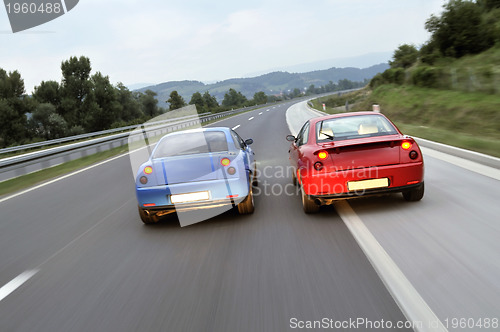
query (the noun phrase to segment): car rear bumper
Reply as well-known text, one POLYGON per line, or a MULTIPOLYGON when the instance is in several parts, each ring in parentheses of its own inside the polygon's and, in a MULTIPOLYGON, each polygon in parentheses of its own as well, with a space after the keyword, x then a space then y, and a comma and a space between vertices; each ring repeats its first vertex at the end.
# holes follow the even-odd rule
POLYGON ((204 209, 236 204, 242 200, 248 195, 249 187, 248 181, 237 179, 223 179, 221 180, 215 180, 183 183, 177 184, 148 187, 136 188, 136 194, 139 207, 145 210, 168 211, 187 211, 197 209, 204 209), (171 200, 171 195, 201 192, 209 191, 209 199, 201 201, 178 203, 174 204, 171 200))
POLYGON ((145 207, 139 207, 149 213, 147 214, 155 215, 159 217, 170 214, 175 212, 180 213, 184 212, 197 211, 208 209, 213 209, 227 207, 231 208, 237 205, 245 197, 238 199, 228 199, 215 201, 211 201, 190 203, 186 203, 170 205, 163 206, 145 207))
POLYGON ((318 172, 313 170, 301 177, 300 181, 304 189, 305 194, 315 198, 346 198, 372 194, 395 192, 408 190, 420 184, 424 179, 424 171, 423 162, 356 169, 333 172, 318 172), (370 180, 372 179, 388 179, 388 186, 380 188, 375 188, 359 190, 349 190, 348 183, 356 181, 370 180))
POLYGON ((370 196, 386 194, 402 192, 417 188, 423 184, 421 183, 414 184, 400 187, 378 188, 361 191, 355 191, 344 193, 337 194, 317 195, 310 195, 309 197, 314 200, 315 200, 318 205, 328 205, 337 200, 340 200, 356 198, 370 196))

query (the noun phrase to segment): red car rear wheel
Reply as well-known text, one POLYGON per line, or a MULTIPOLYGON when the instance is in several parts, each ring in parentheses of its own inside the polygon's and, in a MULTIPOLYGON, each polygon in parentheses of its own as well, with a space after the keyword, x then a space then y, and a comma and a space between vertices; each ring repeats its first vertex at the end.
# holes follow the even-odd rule
POLYGON ((316 213, 319 211, 320 207, 319 205, 315 203, 315 201, 305 194, 303 187, 301 185, 301 193, 303 208, 304 212, 308 214, 316 213))

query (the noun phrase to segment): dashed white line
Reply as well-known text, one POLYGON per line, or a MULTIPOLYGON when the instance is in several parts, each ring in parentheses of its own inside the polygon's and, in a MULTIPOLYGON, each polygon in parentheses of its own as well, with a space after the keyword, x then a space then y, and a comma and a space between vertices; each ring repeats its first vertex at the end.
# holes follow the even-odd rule
POLYGON ((39 270, 29 270, 24 272, 5 285, 1 288, 0 289, 0 301, 3 301, 2 300, 13 292, 22 285, 28 280, 35 275, 38 271, 39 270))
POLYGON ((267 109, 266 112, 269 112, 270 110, 271 109, 267 109))
POLYGON ((239 128, 241 126, 239 125, 236 126, 231 129, 234 130, 235 130, 239 128))
POLYGON ((250 121, 254 119, 254 117, 250 117, 248 120, 250 121))
POLYGON ((264 112, 260 112, 259 115, 262 115, 263 113, 264 112))
POLYGON ((338 213, 365 254, 404 314, 409 321, 417 322, 421 322, 422 326, 416 329, 416 331, 448 331, 442 323, 399 268, 368 229, 363 222, 346 201, 338 201, 334 205, 338 213))

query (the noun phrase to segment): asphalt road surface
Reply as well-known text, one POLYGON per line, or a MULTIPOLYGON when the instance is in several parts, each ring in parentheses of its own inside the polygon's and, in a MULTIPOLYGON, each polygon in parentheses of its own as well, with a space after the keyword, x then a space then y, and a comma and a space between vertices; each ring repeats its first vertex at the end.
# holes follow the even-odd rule
MULTIPOLYGON (((256 210, 252 215, 240 216, 234 209, 204 222, 182 228, 175 218, 167 218, 158 224, 146 226, 139 220, 129 157, 124 156, 0 203, 0 331, 289 331, 319 320, 332 324, 356 321, 374 324, 373 330, 364 325, 357 326, 360 331, 375 330, 382 322, 395 324, 406 319, 377 273, 333 207, 324 208, 318 215, 303 214, 300 198, 290 185, 291 177, 284 170, 288 164, 288 143, 284 137, 290 133, 284 117, 289 104, 250 111, 215 124, 234 128, 245 139, 251 137, 261 173, 259 191, 255 198, 256 210)), ((481 178, 479 183, 474 174, 436 159, 427 158, 427 184, 429 188, 423 202, 408 205, 397 195, 353 201, 351 205, 442 321, 454 307, 452 314, 463 315, 467 307, 474 307, 473 317, 499 315, 499 241, 500 227, 496 217, 500 212, 491 195, 498 197, 497 183, 481 178), (467 191, 469 186, 476 187, 484 204, 467 191), (448 228, 456 231, 456 237, 439 238, 448 228), (482 222, 479 231, 473 226, 482 222), (471 240, 464 244, 460 238, 471 240)))

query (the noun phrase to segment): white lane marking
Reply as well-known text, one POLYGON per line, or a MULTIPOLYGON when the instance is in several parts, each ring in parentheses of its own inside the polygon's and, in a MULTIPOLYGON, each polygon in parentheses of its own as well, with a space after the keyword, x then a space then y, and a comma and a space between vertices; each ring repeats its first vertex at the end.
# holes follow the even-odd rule
POLYGON ((59 181, 65 179, 69 177, 83 172, 102 165, 117 159, 128 155, 130 153, 126 152, 128 153, 125 153, 98 163, 82 169, 73 172, 41 184, 27 189, 6 197, 0 199, 0 203, 4 202, 8 200, 24 194, 30 192, 48 185, 59 181))
POLYGON ((473 161, 450 155, 439 151, 424 147, 420 146, 425 159, 426 155, 455 165, 474 172, 500 181, 500 170, 484 165, 478 163, 473 161))
POLYGON ((271 109, 267 109, 266 112, 269 112, 270 110, 271 109))
POLYGON ((0 289, 0 301, 3 301, 2 300, 13 292, 22 285, 28 280, 35 275, 38 271, 39 270, 29 270, 22 273, 1 288, 0 289))
POLYGON ((234 130, 235 130, 239 128, 241 126, 239 125, 236 126, 231 129, 234 130))
POLYGON ((254 117, 250 117, 248 120, 250 121, 254 119, 254 117))
POLYGON ((422 328, 416 328, 416 331, 447 331, 443 324, 427 304, 391 258, 357 215, 347 201, 337 201, 334 205, 339 215, 342 219, 367 257, 379 276, 405 316, 409 321, 422 323, 422 328))
POLYGON ((259 115, 262 115, 263 113, 264 112, 260 112, 259 115))

